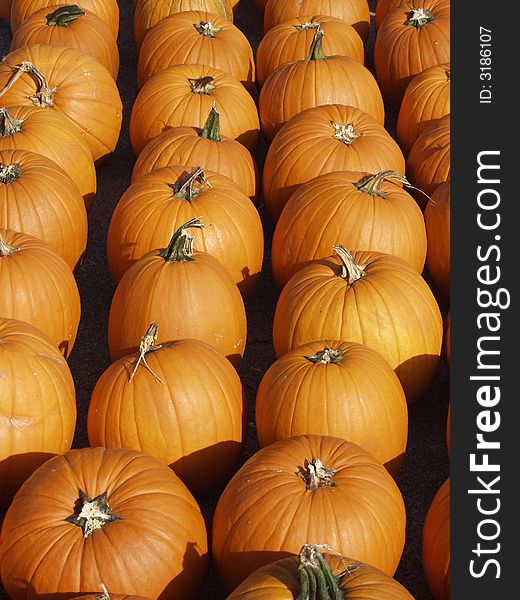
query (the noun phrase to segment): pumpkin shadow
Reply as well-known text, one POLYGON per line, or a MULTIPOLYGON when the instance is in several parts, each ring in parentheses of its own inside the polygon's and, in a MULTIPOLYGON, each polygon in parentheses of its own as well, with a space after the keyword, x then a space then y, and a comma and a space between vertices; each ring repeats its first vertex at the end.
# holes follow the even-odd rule
POLYGON ((432 382, 438 368, 440 360, 440 350, 439 354, 431 355, 426 354, 418 355, 407 360, 394 369, 395 372, 402 384, 406 397, 409 406, 420 399, 427 393, 428 389, 432 382))

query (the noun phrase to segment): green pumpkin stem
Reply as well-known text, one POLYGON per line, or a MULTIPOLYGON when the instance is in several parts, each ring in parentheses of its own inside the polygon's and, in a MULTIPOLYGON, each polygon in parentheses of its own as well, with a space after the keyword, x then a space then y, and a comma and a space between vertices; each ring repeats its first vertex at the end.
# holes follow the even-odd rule
POLYGON ((351 253, 343 245, 334 245, 333 248, 335 252, 339 257, 342 264, 339 276, 346 280, 349 286, 366 275, 365 270, 367 264, 358 264, 351 253))
POLYGON ((15 119, 11 113, 8 108, 4 107, 5 108, 0 108, 0 137, 7 137, 11 136, 20 131, 24 121, 23 119, 15 119))
POLYGON ((343 600, 343 595, 339 586, 339 578, 334 577, 328 565, 319 551, 319 546, 311 544, 307 544, 302 547, 300 554, 299 571, 300 579, 300 586, 299 593, 296 600, 343 600))
POLYGON ((188 78, 191 87, 191 91, 194 93, 204 95, 210 95, 214 88, 215 90, 214 78, 210 76, 206 76, 199 78, 188 78))
POLYGON ((410 17, 404 22, 404 26, 412 26, 419 29, 428 23, 435 19, 435 18, 431 13, 430 9, 418 8, 412 8, 410 17))
POLYGON ((13 163, 10 165, 0 163, 0 183, 8 185, 17 179, 21 176, 21 171, 19 163, 13 163))
POLYGON ((344 355, 343 350, 339 349, 333 349, 329 347, 325 347, 324 349, 312 355, 304 356, 304 358, 315 364, 339 364, 343 361, 344 355))
POLYGON ((219 113, 216 107, 214 105, 211 109, 207 119, 205 123, 204 127, 198 137, 206 138, 216 142, 221 142, 220 129, 220 124, 219 113))
POLYGON ((194 237, 188 234, 187 229, 192 227, 201 228, 205 226, 199 218, 193 218, 186 223, 180 226, 176 232, 172 236, 167 248, 159 252, 159 255, 168 261, 175 262, 193 261, 193 247, 194 237))
POLYGON ((397 172, 390 170, 386 170, 375 174, 370 174, 363 177, 357 182, 352 184, 361 192, 366 193, 372 196, 377 196, 381 198, 386 198, 387 192, 381 189, 381 185, 385 180, 394 179, 405 185, 410 186, 409 182, 404 176, 397 172))
POLYGON ((329 486, 332 487, 337 487, 337 484, 332 479, 336 471, 335 469, 326 467, 319 458, 315 457, 310 461, 306 460, 304 468, 300 468, 296 475, 302 478, 305 482, 307 491, 313 491, 316 489, 329 486))
POLYGON ((333 136, 336 139, 348 146, 352 145, 355 140, 364 134, 356 131, 353 123, 343 124, 338 123, 332 120, 331 123, 334 128, 335 132, 333 136))
POLYGON ((201 21, 197 24, 193 24, 194 28, 196 29, 199 34, 205 37, 209 37, 214 38, 218 32, 220 32, 222 28, 214 27, 211 21, 201 21))
POLYGON ((93 498, 88 497, 84 491, 79 490, 79 498, 76 504, 73 514, 63 520, 82 529, 83 537, 87 538, 96 530, 101 528, 107 523, 123 519, 121 517, 113 514, 108 504, 107 497, 107 491, 93 498))
POLYGON ((317 25, 310 48, 309 54, 306 60, 324 60, 327 58, 323 51, 322 42, 324 36, 324 32, 320 24, 317 25))
POLYGON ((9 256, 18 251, 19 251, 20 248, 14 247, 8 244, 4 239, 1 233, 0 234, 0 258, 4 257, 9 256))
POLYGON ((192 172, 182 174, 175 184, 167 184, 174 190, 174 198, 181 198, 188 201, 192 201, 205 191, 203 186, 211 188, 211 185, 205 177, 204 169, 201 167, 195 167, 192 172), (195 183, 200 183, 199 187, 195 187, 195 183))
POLYGON ((53 99, 54 95, 57 91, 59 87, 49 88, 48 82, 45 76, 29 61, 23 61, 15 66, 10 64, 4 59, 0 62, 13 70, 13 74, 9 79, 4 87, 0 91, 0 97, 4 95, 16 82, 24 73, 28 73, 35 80, 36 86, 36 91, 34 95, 27 98, 32 101, 35 106, 42 108, 54 107, 53 99))
POLYGON ((74 21, 80 17, 85 15, 85 12, 77 5, 64 5, 66 6, 61 6, 51 13, 46 16, 48 26, 53 26, 68 27, 70 23, 74 21))
POLYGON ((156 322, 150 324, 145 334, 141 338, 139 349, 139 353, 137 357, 131 374, 128 381, 131 382, 141 362, 159 383, 163 383, 163 382, 147 363, 146 358, 146 354, 160 349, 164 346, 162 344, 156 345, 158 326, 156 322))

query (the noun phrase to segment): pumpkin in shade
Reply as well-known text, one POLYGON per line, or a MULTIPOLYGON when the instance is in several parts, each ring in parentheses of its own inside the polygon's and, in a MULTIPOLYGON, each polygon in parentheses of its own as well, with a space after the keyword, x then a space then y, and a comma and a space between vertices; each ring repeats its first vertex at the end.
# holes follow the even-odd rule
POLYGON ((388 171, 373 174, 340 171, 321 175, 300 186, 286 204, 275 229, 272 242, 271 259, 273 274, 278 285, 281 289, 293 274, 314 260, 329 257, 334 244, 339 243, 350 248, 382 252, 398 256, 405 260, 420 274, 423 270, 426 254, 426 232, 423 215, 415 200, 399 184, 407 184, 406 178, 396 172, 388 171))
POLYGON ((94 593, 76 596, 75 596, 69 600, 149 600, 141 596, 128 595, 124 594, 110 594, 104 584, 101 584, 100 587, 102 590, 102 592, 97 594, 94 593))
POLYGON ((333 0, 268 0, 264 10, 264 32, 266 33, 274 26, 296 17, 317 15, 330 16, 340 19, 353 26, 363 40, 367 40, 370 28, 370 14, 367 0, 333 0))
POLYGON ((205 495, 223 487, 240 456, 244 434, 242 424, 245 419, 242 385, 237 372, 226 358, 211 346, 198 340, 181 340, 157 344, 157 323, 152 323, 142 338, 138 355, 127 356, 110 365, 95 385, 90 402, 87 420, 89 444, 95 446, 132 448, 151 454, 170 466, 195 496, 205 495))
POLYGON ((235 140, 220 134, 220 117, 217 109, 212 107, 203 128, 185 126, 168 129, 148 142, 139 155, 134 165, 131 179, 133 183, 138 178, 156 169, 169 166, 195 164, 230 178, 242 189, 254 204, 257 204, 258 169, 253 157, 249 151, 241 144, 235 140))
POLYGON ((325 105, 305 110, 292 118, 278 133, 268 149, 263 170, 263 188, 265 205, 270 218, 276 222, 289 198, 299 186, 322 174, 345 170, 375 173, 388 169, 404 174, 405 162, 400 148, 387 131, 369 115, 354 107, 339 105, 325 105))
POLYGON ((383 126, 385 117, 383 100, 376 81, 370 71, 355 59, 345 56, 325 56, 322 47, 323 30, 319 26, 315 31, 312 43, 307 58, 284 64, 271 73, 262 87, 259 98, 259 111, 262 130, 269 143, 288 120, 306 109, 326 104, 337 104, 353 106, 367 113, 383 126))
POLYGON ((12 0, 4 0, 0 5, 0 20, 1 20, 8 24, 10 23, 10 18, 11 6, 12 0))
POLYGON ((377 32, 374 50, 374 62, 377 80, 384 95, 395 108, 399 108, 407 86, 414 76, 431 66, 450 62, 450 0, 405 0, 385 17, 377 32))
POLYGON ((243 144, 251 152, 255 150, 258 141, 260 125, 256 106, 252 97, 237 79, 217 69, 201 65, 176 65, 154 75, 140 90, 134 102, 130 118, 129 133, 133 150, 137 156, 150 140, 169 128, 181 126, 204 127, 208 115, 212 107, 216 107, 220 116, 220 128, 222 135, 232 138, 243 144))
POLYGON ((32 324, 49 336, 66 358, 74 346, 80 319, 80 297, 77 285, 71 270, 65 262, 47 242, 26 234, 0 229, 0 289, 13 292, 0 294, 0 313, 1 317, 17 319, 32 324))
POLYGON ((157 248, 166 246, 177 228, 193 218, 200 216, 206 226, 194 232, 195 248, 210 254, 219 260, 237 285, 243 296, 248 295, 258 281, 262 266, 264 247, 262 224, 257 210, 244 193, 227 177, 196 167, 173 166, 155 170, 137 180, 126 191, 112 214, 107 237, 107 252, 109 268, 113 280, 117 283, 128 269, 145 254, 157 248))
POLYGON ((399 6, 404 0, 377 0, 376 8, 375 9, 374 22, 376 33, 379 28, 386 15, 393 10, 399 6))
POLYGON ((450 600, 450 477, 439 488, 433 499, 428 510, 424 524, 422 540, 422 558, 425 577, 431 592, 435 600, 450 600))
POLYGON ((393 578, 372 566, 337 554, 323 551, 322 547, 314 544, 305 544, 300 551, 299 556, 284 558, 259 568, 244 581, 230 595, 227 600, 258 600, 265 597, 271 600, 292 600, 296 598, 319 600, 336 600, 351 598, 357 600, 414 600, 405 588, 393 578))
POLYGON ((267 0, 254 0, 254 2, 256 6, 259 10, 263 12, 266 4, 267 4, 267 0))
POLYGON ((26 150, 40 154, 53 161, 67 173, 79 188, 88 212, 93 203, 97 186, 95 166, 88 146, 78 130, 63 114, 52 110, 43 111, 33 106, 19 106, 7 108, 0 108, 0 151, 7 149, 15 149, 26 150))
POLYGON ((280 66, 286 63, 307 58, 316 29, 320 26, 325 34, 323 38, 323 51, 328 56, 338 55, 351 57, 364 65, 364 48, 362 40, 354 28, 343 20, 328 16, 320 16, 309 18, 303 16, 288 20, 270 29, 260 41, 256 54, 256 64, 257 68, 256 81, 259 90, 269 75, 280 66))
POLYGON ((444 355, 445 361, 449 372, 450 368, 450 356, 451 352, 450 343, 450 310, 448 313, 446 320, 445 332, 444 341, 444 355))
POLYGON ((428 269, 445 302, 449 304, 450 296, 450 182, 445 182, 436 189, 426 207, 424 214, 428 239, 427 260, 428 269))
POLYGON ((112 361, 137 351, 142 333, 152 320, 161 323, 161 337, 158 341, 185 339, 197 339, 208 343, 230 359, 236 366, 243 355, 247 330, 245 309, 240 292, 225 268, 217 259, 207 253, 193 250, 194 237, 188 234, 187 229, 203 227, 203 223, 197 219, 193 219, 179 227, 172 237, 167 247, 148 253, 136 262, 125 274, 115 290, 110 310, 108 326, 108 341, 112 361))
POLYGON ((389 575, 393 575, 401 557, 405 538, 405 508, 399 488, 382 464, 360 446, 340 438, 328 436, 302 435, 278 441, 258 451, 238 470, 219 498, 213 519, 212 540, 213 563, 218 583, 227 594, 257 569, 280 558, 297 555, 307 539, 318 540, 345 556, 351 555, 380 569, 389 575))
POLYGON ((230 21, 218 15, 200 11, 188 11, 168 16, 155 25, 146 37, 140 49, 137 70, 138 86, 142 87, 155 73, 178 64, 202 64, 216 68, 235 77, 247 88, 252 90, 254 86, 255 66, 252 48, 246 36, 230 21))
POLYGON ((405 395, 396 375, 379 353, 361 344, 331 340, 309 342, 291 351, 276 361, 267 371, 261 381, 256 396, 256 429, 261 448, 279 440, 303 434, 329 435, 346 439, 359 445, 369 452, 385 466, 393 476, 398 475, 406 447, 408 428, 408 413, 405 395))
POLYGON ((413 402, 425 392, 437 369, 441 350, 443 333, 441 314, 432 292, 421 276, 401 258, 382 253, 363 251, 351 253, 341 245, 334 246, 335 256, 313 262, 294 275, 283 289, 276 307, 273 326, 273 340, 276 356, 281 357, 294 348, 314 340, 337 339, 361 343, 379 352, 395 371, 402 385, 409 403, 413 402))
POLYGON ((65 261, 71 269, 76 269, 86 249, 88 229, 86 209, 79 189, 73 180, 56 163, 42 155, 25 150, 0 150, 0 228, 22 232, 46 241, 65 261))
POLYGON ((48 110, 58 110, 76 126, 88 144, 94 161, 98 161, 107 156, 115 149, 120 133, 122 121, 122 103, 117 86, 107 69, 91 56, 77 49, 40 44, 21 48, 9 53, 0 64, 0 103, 5 106, 32 105, 48 110))
POLYGON ((155 600, 161 598, 194 600, 198 597, 208 566, 206 527, 198 505, 186 487, 169 467, 150 455, 130 449, 110 449, 97 447, 76 449, 50 459, 35 471, 17 493, 3 520, 0 542, 0 573, 5 590, 13 600, 35 600, 42 597, 70 597, 97 592, 101 581, 109 589, 125 595, 139 595, 155 600))
POLYGON ((13 319, 0 317, 0 372, 12 375, 0 377, 0 482, 0 506, 8 506, 19 487, 35 469, 53 455, 65 452, 71 448, 76 422, 76 407, 74 383, 67 363, 52 340, 33 325, 13 319))

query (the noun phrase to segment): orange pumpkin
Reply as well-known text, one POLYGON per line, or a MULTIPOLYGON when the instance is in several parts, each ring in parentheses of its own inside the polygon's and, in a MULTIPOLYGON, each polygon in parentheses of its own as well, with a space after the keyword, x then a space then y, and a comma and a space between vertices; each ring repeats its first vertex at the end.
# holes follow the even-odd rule
POLYGON ((1 20, 8 24, 10 23, 10 18, 11 6, 12 0, 4 0, 0 5, 0 20, 1 20))
POLYGON ((237 79, 249 90, 254 89, 255 65, 252 48, 246 36, 230 21, 218 15, 200 11, 187 11, 168 16, 154 26, 144 40, 140 50, 137 70, 138 86, 142 87, 154 74, 169 67, 181 64, 201 64, 213 67, 231 75, 237 79))
POLYGON ((450 296, 450 182, 445 182, 436 189, 426 207, 424 214, 428 239, 427 260, 428 269, 444 300, 449 304, 450 296))
POLYGON ((374 22, 376 33, 379 28, 383 20, 387 14, 396 8, 401 4, 403 0, 377 0, 375 11, 374 22))

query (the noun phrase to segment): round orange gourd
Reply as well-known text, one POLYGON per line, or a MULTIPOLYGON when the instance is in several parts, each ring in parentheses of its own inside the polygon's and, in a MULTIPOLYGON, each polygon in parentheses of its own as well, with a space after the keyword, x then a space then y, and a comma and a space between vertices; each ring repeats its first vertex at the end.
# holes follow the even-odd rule
POLYGON ((14 319, 0 317, 0 371, 5 374, 10 373, 14 376, 0 377, 0 470, 0 506, 8 506, 19 487, 35 469, 53 455, 66 452, 72 445, 76 420, 76 407, 74 383, 68 365, 51 339, 34 326, 14 319))
POLYGON ((75 269, 79 264, 86 248, 88 231, 87 215, 83 199, 78 187, 62 168, 46 157, 27 150, 0 150, 0 229, 8 229, 25 233, 46 241, 65 261, 71 269, 75 269))
POLYGON ((359 445, 369 452, 385 466, 394 477, 399 473, 406 446, 408 431, 408 413, 405 395, 396 375, 379 353, 361 344, 331 340, 320 340, 299 346, 279 359, 267 370, 260 383, 256 397, 256 430, 261 448, 281 439, 308 434, 329 435, 346 439, 359 445))
POLYGON ((120 133, 122 121, 122 102, 115 82, 106 68, 89 55, 77 49, 40 44, 28 47, 24 47, 9 53, 0 65, 0 101, 4 106, 33 105, 49 110, 59 110, 77 127, 89 146, 93 159, 97 161, 107 156, 115 149, 120 133))
POLYGON ((405 538, 405 509, 401 494, 395 482, 383 466, 369 453, 357 445, 340 438, 325 436, 303 435, 278 441, 258 451, 239 469, 220 496, 213 519, 212 540, 213 563, 219 584, 227 594, 257 569, 277 559, 298 554, 305 540, 316 539, 346 556, 353 555, 392 576, 400 560, 405 538))
POLYGON ((235 139, 244 145, 251 152, 255 150, 259 136, 259 118, 254 100, 244 87, 237 79, 217 69, 200 65, 176 65, 158 73, 144 85, 136 97, 131 113, 129 129, 130 141, 137 157, 147 142, 169 128, 181 126, 204 127, 208 115, 212 107, 216 107, 220 115, 220 125, 222 135, 235 139))
POLYGON ((375 9, 374 22, 376 33, 379 28, 383 20, 387 14, 399 6, 404 0, 377 0, 376 8, 375 9))
POLYGON ((216 68, 235 77, 248 89, 254 89, 255 66, 252 48, 246 36, 230 21, 218 15, 202 11, 187 11, 168 16, 154 26, 144 40, 140 50, 137 70, 138 84, 140 88, 156 73, 169 67, 181 64, 201 64, 216 68))
POLYGON ((245 346, 247 329, 245 309, 240 292, 225 268, 216 258, 204 252, 193 252, 193 237, 187 234, 187 228, 203 226, 201 221, 194 219, 180 227, 171 238, 168 247, 148 253, 136 262, 125 274, 115 290, 110 310, 108 326, 108 339, 110 354, 113 360, 137 351, 143 330, 154 320, 161 324, 161 339, 157 340, 198 339, 208 343, 230 359, 235 366, 241 360, 245 346))
POLYGON ((109 590, 118 590, 120 594, 146 596, 151 600, 166 597, 176 600, 195 600, 199 595, 208 565, 206 528, 199 507, 191 494, 171 469, 152 456, 129 449, 110 449, 98 447, 69 450, 66 454, 52 458, 36 470, 20 489, 3 520, 0 542, 0 574, 6 591, 12 600, 35 600, 43 596, 72 596, 97 592, 102 581, 109 590))
POLYGON ((367 113, 383 126, 385 118, 383 100, 377 82, 369 70, 356 60, 347 56, 325 56, 322 47, 323 30, 319 26, 315 31, 308 58, 284 64, 271 73, 262 87, 259 98, 259 111, 262 130, 269 143, 283 125, 295 115, 309 108, 327 104, 337 104, 353 106, 367 113))
POLYGON ((428 269, 444 300, 449 304, 450 296, 450 182, 445 182, 436 189, 426 207, 424 214, 428 239, 427 262, 428 269))
POLYGON ((338 339, 361 343, 379 352, 395 371, 402 385, 409 403, 415 401, 424 393, 436 372, 441 350, 443 331, 440 311, 433 295, 423 278, 402 259, 378 252, 350 252, 341 246, 334 246, 336 256, 316 261, 305 267, 292 277, 281 292, 276 308, 273 326, 273 342, 276 355, 280 357, 302 344, 318 339, 338 339))
POLYGON ((414 199, 399 184, 407 181, 402 175, 389 171, 366 175, 358 172, 339 171, 321 175, 300 186, 289 199, 283 210, 273 235, 271 254, 272 271, 278 285, 281 289, 293 274, 314 260, 329 257, 334 244, 339 243, 350 248, 388 253, 400 257, 411 265, 419 274, 423 271, 426 255, 426 230, 422 213, 414 199))
POLYGON ((385 129, 371 117, 362 111, 353 107, 338 105, 326 105, 308 109, 293 117, 279 132, 268 149, 263 170, 263 192, 267 211, 271 219, 276 222, 290 196, 302 184, 322 174, 343 170, 375 173, 388 169, 401 173, 405 172, 405 160, 397 144, 385 129))
POLYGON ((90 402, 87 420, 89 444, 95 446, 132 448, 151 454, 170 466, 195 496, 205 495, 223 487, 240 456, 242 448, 244 411, 242 385, 237 372, 226 358, 211 346, 198 340, 180 340, 156 345, 157 324, 153 323, 143 337, 139 355, 123 357, 108 367, 95 385, 90 402))
POLYGON ((16 319, 30 323, 49 336, 66 358, 70 354, 75 341, 80 319, 80 298, 78 288, 72 272, 63 259, 44 241, 29 235, 8 230, 0 230, 0 289, 13 292, 0 294, 0 313, 3 317, 16 319))

